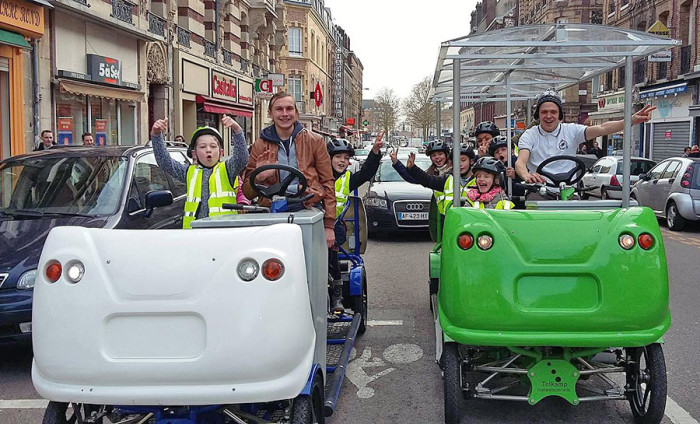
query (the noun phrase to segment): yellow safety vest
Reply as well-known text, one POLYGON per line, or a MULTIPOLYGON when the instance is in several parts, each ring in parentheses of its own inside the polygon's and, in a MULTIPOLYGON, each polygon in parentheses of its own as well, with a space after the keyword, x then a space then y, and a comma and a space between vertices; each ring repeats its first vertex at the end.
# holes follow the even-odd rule
MULTIPOLYGON (((445 213, 447 208, 451 207, 453 203, 454 188, 452 183, 453 179, 453 175, 449 175, 445 183, 442 195, 443 202, 439 201, 436 196, 438 210, 443 216, 445 213)), ((473 176, 463 187, 462 185, 461 197, 466 197, 468 189, 476 186, 476 181, 473 176)))
MULTIPOLYGON (((505 199, 503 200, 499 200, 494 208, 494 209, 501 210, 509 210, 514 208, 514 204, 509 200, 505 199)), ((485 208, 485 204, 483 202, 475 201, 468 200, 472 207, 477 208, 483 209, 485 208)))
MULTIPOLYGON (((236 214, 236 211, 222 208, 224 203, 236 204, 236 197, 240 179, 236 177, 234 187, 231 186, 224 161, 220 162, 214 166, 213 171, 209 179, 209 195, 208 204, 210 217, 225 215, 236 214)), ((195 220, 197 210, 201 201, 202 183, 202 177, 203 169, 201 166, 191 165, 188 169, 186 178, 187 190, 187 195, 184 208, 183 223, 183 229, 191 229, 191 222, 195 220)))
POLYGON ((336 210, 336 217, 340 216, 340 215, 344 209, 349 197, 350 189, 350 171, 346 171, 344 174, 335 181, 336 210))

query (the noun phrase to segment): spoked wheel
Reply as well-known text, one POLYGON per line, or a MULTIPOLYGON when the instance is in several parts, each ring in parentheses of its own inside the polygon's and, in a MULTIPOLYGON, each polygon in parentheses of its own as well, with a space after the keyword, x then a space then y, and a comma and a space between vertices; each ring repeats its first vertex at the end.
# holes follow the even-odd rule
POLYGON ((660 344, 656 343, 642 347, 631 349, 630 354, 631 359, 627 367, 628 396, 635 423, 646 424, 655 424, 660 423, 664 415, 667 393, 667 379, 664 355, 660 344))
POLYGON ((461 377, 462 373, 462 363, 459 352, 457 343, 445 343, 443 349, 442 357, 443 365, 444 403, 445 424, 455 424, 459 423, 461 414, 461 402, 463 398, 461 377))
POLYGON ((367 281, 366 272, 363 267, 362 274, 362 295, 353 296, 351 297, 352 301, 352 308, 354 312, 358 312, 361 314, 361 318, 360 325, 358 329, 358 334, 364 334, 366 330, 368 307, 367 281))
POLYGON ((294 399, 292 410, 292 417, 291 424, 325 424, 325 419, 323 407, 324 401, 324 388, 320 377, 318 375, 314 380, 311 395, 300 395, 294 399))
MULTIPOLYGON (((82 423, 87 417, 99 415, 101 406, 76 403, 70 403, 55 402, 51 401, 47 406, 42 423, 45 424, 65 424, 82 423)), ((98 418, 91 422, 100 424, 104 422, 104 418, 98 418)))

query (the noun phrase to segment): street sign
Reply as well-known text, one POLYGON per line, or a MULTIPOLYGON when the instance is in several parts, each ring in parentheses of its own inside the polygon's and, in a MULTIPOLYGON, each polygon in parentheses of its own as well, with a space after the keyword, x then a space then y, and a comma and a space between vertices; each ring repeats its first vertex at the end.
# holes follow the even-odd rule
POLYGON ((320 83, 317 83, 313 95, 314 93, 314 99, 316 107, 320 107, 323 101, 323 95, 320 83))
POLYGON ((369 125, 369 121, 367 120, 363 120, 362 124, 364 125, 362 126, 367 126, 369 125))
POLYGON ((276 87, 283 86, 285 85, 285 81, 284 74, 272 73, 267 75, 268 79, 272 81, 272 85, 276 87))

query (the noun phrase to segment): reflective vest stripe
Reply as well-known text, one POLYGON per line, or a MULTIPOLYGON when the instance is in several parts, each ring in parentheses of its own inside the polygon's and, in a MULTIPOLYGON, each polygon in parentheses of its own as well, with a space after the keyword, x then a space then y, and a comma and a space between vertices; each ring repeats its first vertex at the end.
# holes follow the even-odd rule
MULTIPOLYGON (((209 197, 208 202, 209 212, 209 216, 215 216, 231 214, 236 214, 236 211, 225 209, 222 207, 224 203, 236 204, 236 195, 239 184, 239 179, 237 176, 234 182, 234 187, 231 187, 225 164, 224 162, 219 162, 214 167, 208 182, 209 186, 209 197)), ((188 189, 183 216, 183 228, 191 228, 191 223, 196 217, 196 213, 201 202, 201 197, 195 197, 201 195, 202 187, 202 178, 203 172, 201 167, 193 165, 188 168, 187 175, 187 185, 188 189)))
MULTIPOLYGON (((452 184, 453 179, 452 175, 449 175, 445 183, 444 188, 444 200, 442 210, 440 210, 440 203, 438 203, 438 209, 440 213, 444 215, 446 212, 447 208, 451 207, 453 203, 453 198, 454 188, 452 184)), ((469 188, 476 186, 475 178, 472 178, 463 185, 462 186, 460 181, 461 189, 461 197, 466 197, 469 188)))
POLYGON ((336 208, 336 217, 340 216, 340 215, 344 209, 349 197, 350 187, 349 188, 350 178, 350 171, 346 171, 342 176, 335 181, 336 208))

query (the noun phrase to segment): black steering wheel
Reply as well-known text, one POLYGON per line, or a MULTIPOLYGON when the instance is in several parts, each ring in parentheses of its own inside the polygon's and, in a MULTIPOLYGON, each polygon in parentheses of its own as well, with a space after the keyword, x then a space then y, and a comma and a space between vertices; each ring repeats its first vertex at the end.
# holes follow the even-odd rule
POLYGON ((270 199, 274 196, 284 196, 288 198, 298 198, 302 196, 308 187, 308 182, 306 178, 299 169, 286 165, 276 163, 264 165, 257 168, 250 174, 249 179, 250 184, 254 191, 263 197, 270 199), (255 178, 262 172, 268 170, 286 171, 290 174, 281 181, 269 186, 260 185, 256 183, 255 178), (300 186, 298 191, 293 194, 287 194, 288 187, 296 177, 298 178, 300 186))
POLYGON ((586 172, 586 167, 583 161, 577 157, 571 156, 553 156, 541 162, 536 171, 539 174, 549 179, 546 184, 551 187, 558 187, 562 183, 571 186, 579 182, 583 177, 586 172), (552 163, 561 161, 574 162, 575 166, 567 172, 558 173, 554 174, 544 170, 544 167, 552 163))

